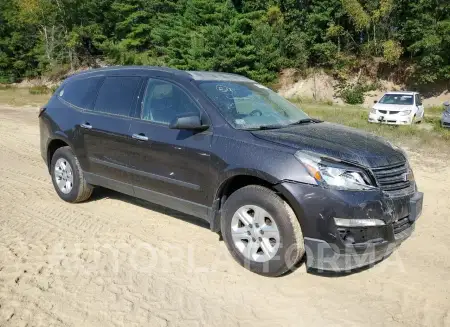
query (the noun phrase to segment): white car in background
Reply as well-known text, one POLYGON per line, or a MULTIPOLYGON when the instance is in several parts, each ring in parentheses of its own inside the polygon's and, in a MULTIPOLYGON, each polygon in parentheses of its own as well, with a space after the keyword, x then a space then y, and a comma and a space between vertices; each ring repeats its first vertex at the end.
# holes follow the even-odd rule
POLYGON ((398 125, 408 125, 417 122, 422 122, 424 115, 424 109, 420 94, 416 92, 387 92, 378 102, 376 101, 370 112, 368 121, 372 123, 380 123, 398 125))

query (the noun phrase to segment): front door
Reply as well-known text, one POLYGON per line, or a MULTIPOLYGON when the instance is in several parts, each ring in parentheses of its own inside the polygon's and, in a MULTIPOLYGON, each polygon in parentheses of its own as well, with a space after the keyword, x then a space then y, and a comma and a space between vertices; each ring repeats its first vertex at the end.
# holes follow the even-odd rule
POLYGON ((420 94, 416 94, 415 97, 415 101, 416 105, 418 108, 417 117, 422 118, 423 118, 424 114, 424 107, 421 98, 420 94))
POLYGON ((143 98, 140 119, 132 120, 130 132, 134 137, 133 153, 130 157, 130 165, 133 171, 133 179, 135 195, 153 202, 203 218, 207 218, 207 208, 212 204, 212 195, 208 194, 207 190, 212 180, 210 165, 210 149, 212 137, 212 130, 207 130, 202 132, 187 130, 175 130, 169 128, 169 123, 178 116, 192 113, 204 117, 204 113, 200 109, 181 87, 167 81, 156 79, 150 79, 143 98))
POLYGON ((130 135, 131 119, 131 114, 134 110, 142 81, 141 77, 106 77, 99 90, 93 111, 87 112, 83 115, 83 119, 80 123, 80 128, 83 132, 85 154, 88 165, 88 178, 91 182, 129 194, 133 194, 131 176, 128 170, 129 166, 130 150, 132 139, 130 135))

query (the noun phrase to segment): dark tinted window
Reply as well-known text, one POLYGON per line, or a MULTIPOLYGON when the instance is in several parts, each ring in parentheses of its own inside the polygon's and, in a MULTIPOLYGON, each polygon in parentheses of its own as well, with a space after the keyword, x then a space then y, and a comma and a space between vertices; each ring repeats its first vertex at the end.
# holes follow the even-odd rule
POLYGON ((103 77, 92 77, 90 78, 81 79, 68 82, 64 87, 58 94, 62 99, 75 106, 86 109, 91 109, 94 102, 97 91, 98 85, 103 77))
POLYGON ((160 123, 169 124, 174 118, 190 114, 199 114, 199 111, 194 103, 182 89, 172 83, 160 80, 156 80, 150 79, 147 87, 142 115, 142 119, 148 120, 160 123))
POLYGON ((129 116, 136 102, 138 89, 141 78, 139 77, 107 77, 100 88, 97 99, 95 103, 95 111, 124 116, 129 116))

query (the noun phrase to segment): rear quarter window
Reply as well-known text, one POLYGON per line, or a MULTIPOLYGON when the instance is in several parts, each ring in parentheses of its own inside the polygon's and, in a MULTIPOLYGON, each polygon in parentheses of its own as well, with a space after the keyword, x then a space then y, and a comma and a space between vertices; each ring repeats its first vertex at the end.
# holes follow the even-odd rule
POLYGON ((58 96, 65 101, 70 104, 83 109, 92 109, 93 104, 96 96, 99 84, 104 77, 98 76, 96 77, 92 77, 70 81, 61 89, 58 92, 57 96, 58 96))

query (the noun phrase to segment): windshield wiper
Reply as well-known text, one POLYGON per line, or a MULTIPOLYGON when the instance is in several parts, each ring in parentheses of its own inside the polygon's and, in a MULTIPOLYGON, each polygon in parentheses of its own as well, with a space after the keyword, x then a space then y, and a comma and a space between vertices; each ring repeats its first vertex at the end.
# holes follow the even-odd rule
POLYGON ((294 125, 298 125, 312 123, 319 123, 324 121, 320 121, 322 120, 311 118, 305 118, 291 124, 283 125, 284 124, 279 124, 263 125, 246 129, 247 130, 253 131, 254 130, 264 130, 279 129, 294 125))
POLYGON ((257 127, 247 128, 246 130, 250 131, 257 130, 264 130, 279 129, 287 126, 288 125, 273 124, 271 125, 262 125, 257 127))
POLYGON ((291 124, 289 125, 298 125, 312 123, 317 123, 324 122, 318 119, 310 118, 305 118, 303 119, 302 119, 291 124))

